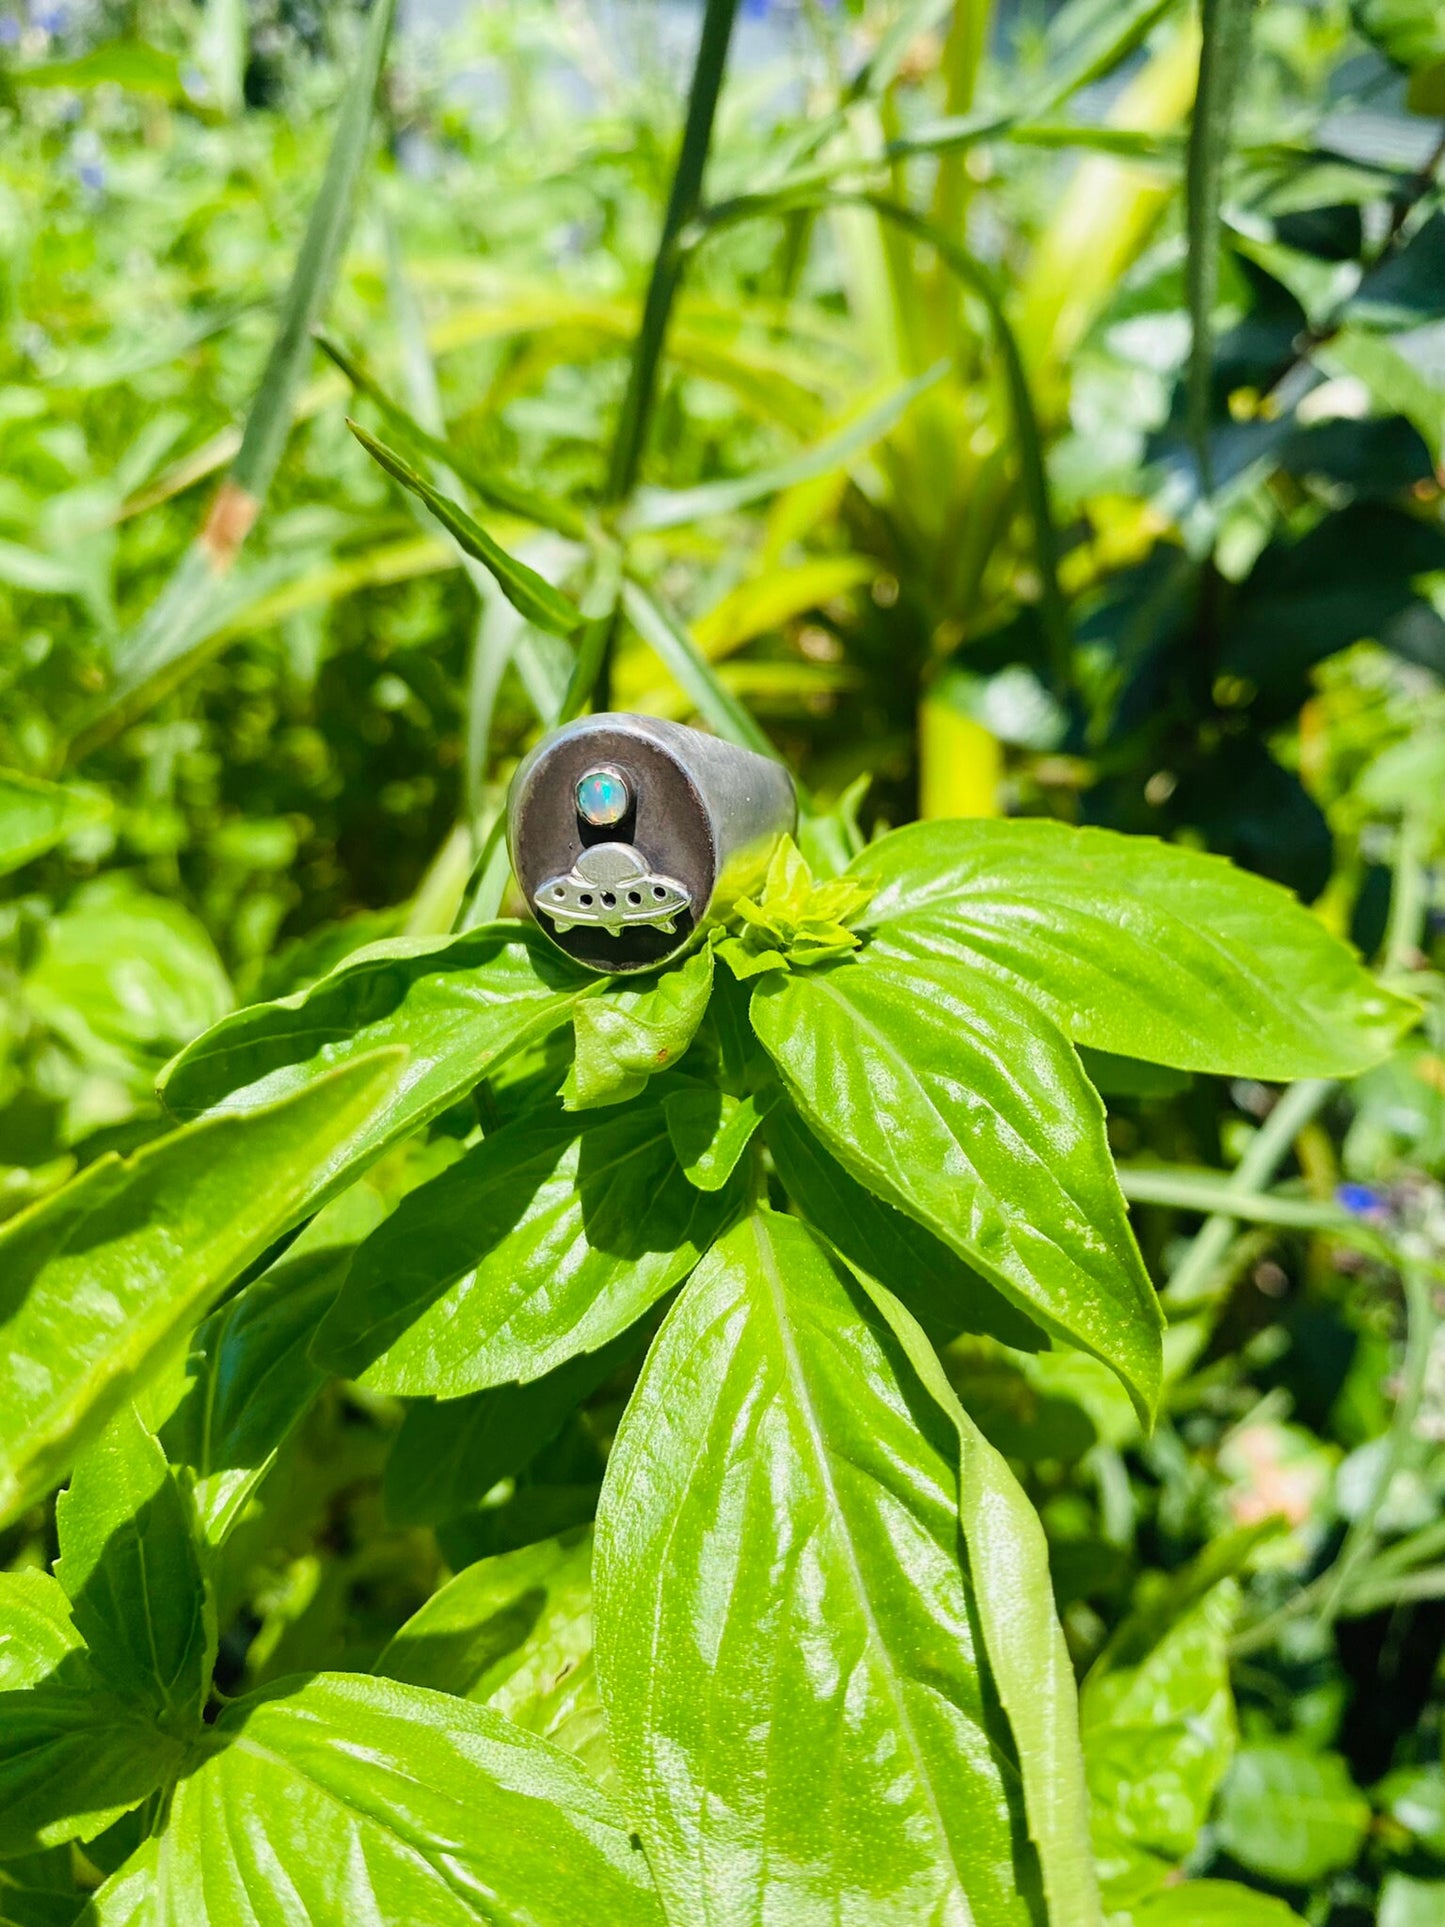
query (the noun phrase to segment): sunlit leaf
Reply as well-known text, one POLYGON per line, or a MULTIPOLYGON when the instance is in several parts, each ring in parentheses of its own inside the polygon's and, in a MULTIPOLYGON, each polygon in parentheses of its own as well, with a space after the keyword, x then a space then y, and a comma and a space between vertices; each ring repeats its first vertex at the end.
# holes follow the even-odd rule
POLYGON ((1369 1826, 1370 1807, 1352 1782, 1346 1762, 1336 1753, 1308 1751, 1303 1745, 1287 1743, 1252 1743, 1241 1748, 1224 1786, 1216 1824, 1221 1845, 1241 1865, 1283 1884, 1305 1886, 1354 1861, 1369 1826))
POLYGON ((477 1927, 477 1923, 545 1921, 549 1927, 648 1927, 661 1921, 643 1861, 612 1802, 567 1755, 481 1706, 391 1681, 321 1673, 233 1704, 214 1723, 204 1759, 175 1790, 163 1836, 152 1837, 101 1890, 81 1917, 86 1927, 194 1927, 202 1920, 425 1921, 429 1927, 477 1927))
POLYGON ((1132 1236, 1104 1134, 1103 1107, 1068 1044, 1049 1019, 1004 979, 883 953, 875 943, 855 962, 761 979, 751 1007, 754 1025, 810 1129, 857 1180, 933 1233, 1043 1327, 1111 1365, 1145 1416, 1159 1395, 1162 1318, 1132 1236))
POLYGON ((323 1363, 380 1391, 448 1397, 542 1376, 578 1353, 594 1351, 627 1329, 648 1307, 685 1277, 737 1207, 735 1191, 703 1193, 683 1179, 659 1104, 646 1100, 571 1116, 545 1108, 492 1133, 445 1172, 413 1192, 358 1251, 342 1293, 317 1334, 314 1350, 323 1363))
POLYGON ((103 792, 68 788, 9 770, 0 771, 0 875, 9 873, 69 837, 75 830, 108 814, 110 804, 103 792))
POLYGON ((1159 1886, 1191 1852, 1236 1745, 1236 1729, 1225 1644, 1237 1607, 1237 1587, 1227 1579, 1184 1614, 1136 1665, 1097 1671, 1087 1680, 1081 1698, 1082 1733, 1094 1810, 1095 1847, 1106 1903, 1115 1909, 1136 1902, 1159 1886))
POLYGON ((1083 1045, 1181 1068, 1283 1079, 1352 1073, 1382 1059, 1411 1015, 1411 1005, 1374 985, 1351 952, 1283 889, 1194 850, 1099 830, 1075 830, 1040 820, 912 825, 869 847, 852 866, 879 885, 860 922, 873 933, 869 956, 928 959, 1011 983, 1083 1045))
POLYGON ((215 1646, 190 1510, 160 1447, 131 1405, 125 1404, 81 1459, 56 1508, 60 1555, 55 1572, 70 1599, 72 1618, 106 1687, 149 1708, 158 1722, 174 1733, 197 1721, 209 1688, 215 1646))
POLYGON ((715 1248, 668 1317, 617 1436, 599 1514, 595 1573, 599 1668, 618 1769, 670 1916, 750 1926, 770 1912, 797 1924, 971 1919, 985 1927, 1032 1920, 1026 1888, 1037 1876, 1014 1858, 1013 1774, 991 1728, 959 1538, 957 1439, 887 1330, 871 1321, 867 1299, 800 1222, 766 1213, 746 1220, 715 1248))
POLYGON ((307 991, 238 1012, 201 1037, 174 1061, 160 1082, 161 1097, 174 1116, 191 1119, 218 1108, 236 1116, 307 1086, 331 1069, 382 1047, 403 1045, 409 1053, 407 1074, 367 1127, 317 1177, 312 1203, 333 1195, 389 1144, 425 1123, 462 1097, 510 1055, 540 1040, 566 1020, 582 992, 596 981, 569 964, 535 932, 518 925, 485 925, 450 940, 394 939, 357 951, 307 991))
POLYGON ((302 1214, 317 1177, 386 1101, 403 1062, 399 1052, 364 1057, 248 1117, 211 1119, 157 1140, 127 1160, 108 1153, 62 1189, 5 1225, 0 1235, 0 1343, 10 1363, 0 1393, 0 1519, 12 1518, 62 1478, 82 1446, 159 1364, 170 1346, 234 1278, 302 1214))

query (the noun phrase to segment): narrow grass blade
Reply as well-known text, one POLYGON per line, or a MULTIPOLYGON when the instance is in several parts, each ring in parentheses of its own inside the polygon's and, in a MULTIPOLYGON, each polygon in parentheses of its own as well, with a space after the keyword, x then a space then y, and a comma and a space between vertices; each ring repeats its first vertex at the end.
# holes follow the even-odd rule
MULTIPOLYGON (((566 683, 565 651, 558 639, 521 618, 498 591, 486 569, 464 553, 459 558, 483 608, 474 636, 468 705, 466 784, 469 828, 474 839, 484 818, 483 797, 493 709, 507 666, 513 662, 543 724, 554 720, 566 683)), ((439 381, 422 313, 409 281, 393 224, 385 221, 388 299, 399 340, 404 387, 410 413, 400 418, 424 432, 450 458, 453 454, 442 439, 445 425, 439 381)), ((462 493, 462 483, 450 459, 433 459, 428 478, 448 495, 462 493)), ((426 522, 426 511, 417 498, 409 497, 416 514, 426 522)), ((537 557, 522 557, 531 566, 539 566, 537 557)), ((538 572, 549 573, 544 562, 538 572)))
POLYGON ((324 330, 316 330, 316 342, 357 391, 375 404, 392 430, 416 452, 446 467, 491 505, 575 540, 585 539, 584 518, 569 504, 541 495, 488 470, 426 426, 385 391, 368 368, 324 330))
POLYGON ((1213 311, 1218 296, 1222 174, 1228 151, 1236 96, 1249 44, 1253 0, 1202 0, 1202 45, 1186 167, 1188 248, 1186 264, 1186 288, 1191 331, 1187 384, 1189 431, 1194 445, 1203 493, 1212 496, 1214 485, 1209 439, 1209 417, 1213 335, 1213 311))
POLYGON ((503 549, 461 506, 435 489, 398 454, 353 421, 347 422, 351 432, 377 463, 424 503, 434 517, 472 558, 481 563, 491 574, 504 595, 527 620, 554 635, 569 639, 586 621, 581 611, 538 573, 503 549))
POLYGON ((721 737, 761 754, 775 758, 777 752, 748 712, 721 683, 716 672, 693 641, 640 584, 629 580, 622 589, 622 604, 629 621, 686 693, 698 713, 721 737))
POLYGON ((230 472, 214 499, 201 532, 183 556, 163 592, 117 651, 114 680, 103 702, 71 745, 72 762, 117 732, 175 685, 216 626, 217 583, 228 575, 262 507, 286 441, 310 353, 312 330, 330 295, 367 152, 377 86, 395 14, 396 0, 374 0, 358 65, 347 88, 321 187, 311 212, 273 343, 230 472))
POLYGON ((607 496, 612 503, 624 502, 635 483, 643 449, 669 320, 681 277, 684 257, 677 240, 700 207, 702 183, 738 0, 706 0, 690 91, 682 142, 646 295, 610 461, 607 496))

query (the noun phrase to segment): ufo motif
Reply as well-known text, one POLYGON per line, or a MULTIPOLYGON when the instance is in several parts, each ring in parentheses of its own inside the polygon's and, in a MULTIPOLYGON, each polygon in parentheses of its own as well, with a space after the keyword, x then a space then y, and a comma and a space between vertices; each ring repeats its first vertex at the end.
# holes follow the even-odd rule
POLYGON ((675 880, 651 871, 635 848, 622 842, 603 842, 582 850, 570 872, 547 879, 534 894, 533 904, 550 918, 559 934, 577 925, 602 928, 615 938, 626 927, 652 927, 672 934, 676 916, 692 908, 691 894, 675 880))

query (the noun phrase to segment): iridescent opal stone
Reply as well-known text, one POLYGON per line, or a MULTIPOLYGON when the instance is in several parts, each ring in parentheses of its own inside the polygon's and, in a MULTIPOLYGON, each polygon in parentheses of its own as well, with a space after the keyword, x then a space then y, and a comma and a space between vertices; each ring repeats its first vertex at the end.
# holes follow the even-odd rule
POLYGON ((576 802, 579 815, 589 825, 600 827, 616 825, 624 819, 631 805, 631 792, 625 777, 616 769, 598 768, 585 773, 576 785, 576 802))

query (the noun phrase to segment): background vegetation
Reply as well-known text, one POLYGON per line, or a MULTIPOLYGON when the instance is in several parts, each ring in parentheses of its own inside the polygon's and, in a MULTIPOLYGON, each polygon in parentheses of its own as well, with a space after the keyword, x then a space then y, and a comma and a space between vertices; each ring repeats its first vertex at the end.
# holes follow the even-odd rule
MULTIPOLYGON (((1238 1881, 1320 1923, 1421 1927, 1445 1918, 1445 1338, 1438 1337, 1445 1236, 1445 518, 1445 212, 1440 203, 1445 30, 1425 0, 1206 0, 1202 17, 1167 0, 750 9, 738 26, 704 178, 675 167, 696 19, 649 5, 465 7, 446 31, 405 16, 377 94, 346 79, 381 61, 390 9, 153 0, 16 9, 0 12, 0 739, 11 879, 0 917, 0 1200, 7 1215, 165 1128, 153 1084, 174 1052, 238 1004, 302 989, 362 943, 469 927, 503 900, 495 827, 510 771, 543 724, 582 699, 766 731, 818 805, 818 841, 928 816, 1034 814, 1179 839, 1287 883, 1426 1007, 1397 1056, 1352 1084, 1289 1087, 1098 1066, 1126 1196, 1168 1316, 1164 1416, 1147 1438, 1122 1391, 1087 1359, 965 1338, 944 1353, 949 1377, 1039 1508, 1083 1710, 1098 1863, 1112 1910, 1169 1927, 1155 1892, 1176 1873, 1238 1881), (596 615, 581 688, 569 652, 356 444, 347 411, 479 515, 493 538, 596 615)), ((637 1358, 559 1407, 520 1456, 485 1435, 439 1459, 424 1407, 268 1360, 247 1394, 263 1443, 216 1558, 223 1694, 321 1665, 365 1670, 453 1571, 586 1525, 637 1358)), ((65 1922, 139 1838, 134 1814, 80 1848, 0 1862, 0 1917, 65 1922)), ((404 1193, 448 1164, 476 1119, 454 1114, 367 1179, 362 1216, 299 1256, 319 1319, 352 1244, 404 1193)), ((523 1642, 461 1687, 512 1709, 537 1687, 523 1642)), ((0 1538, 0 1561, 20 1571, 54 1555, 54 1507, 37 1506, 0 1538)))

